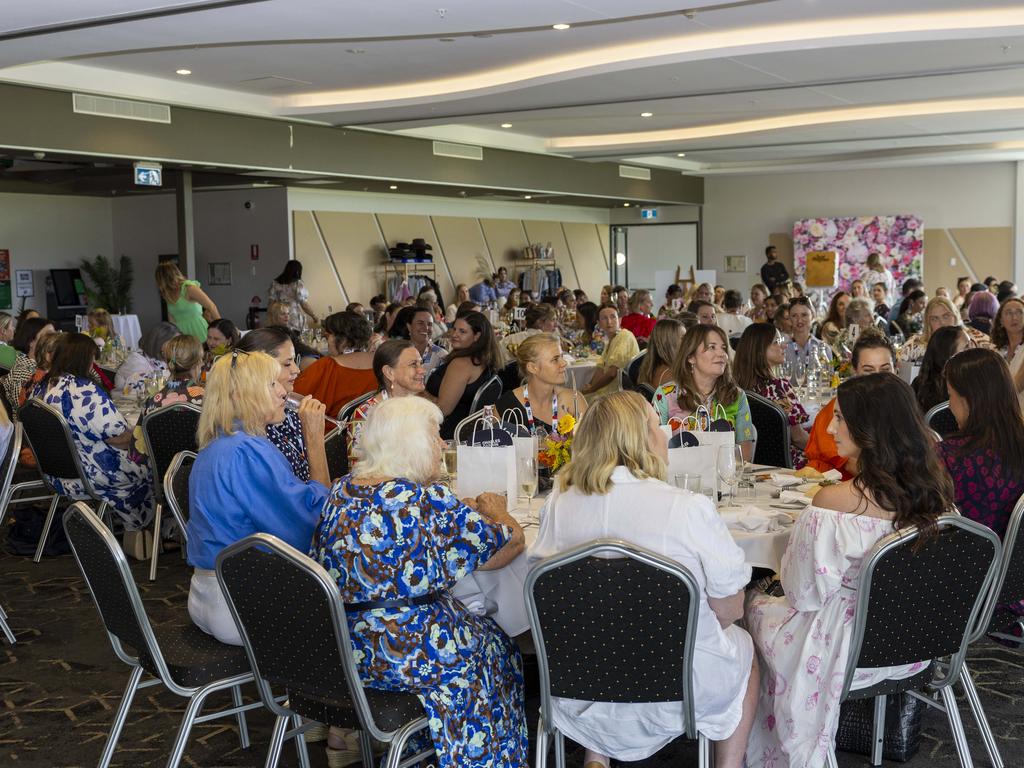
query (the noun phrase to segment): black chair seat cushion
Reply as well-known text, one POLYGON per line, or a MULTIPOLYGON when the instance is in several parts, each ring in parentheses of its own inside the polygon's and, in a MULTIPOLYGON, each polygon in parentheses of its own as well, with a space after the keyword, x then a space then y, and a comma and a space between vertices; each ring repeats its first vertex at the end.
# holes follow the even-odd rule
MULTIPOLYGON (((220 679, 252 672, 243 647, 223 644, 190 622, 183 626, 172 626, 152 627, 172 678, 182 687, 199 687, 220 679)), ((156 675, 155 666, 147 654, 142 654, 139 659, 144 669, 151 674, 156 675)))
MULTIPOLYGON (((427 716, 420 700, 415 694, 375 690, 367 687, 364 691, 376 724, 383 730, 388 731, 396 730, 409 722, 427 716)), ((357 729, 361 728, 355 708, 349 699, 347 690, 337 699, 326 699, 294 692, 289 690, 289 705, 291 709, 305 718, 331 726, 357 729)))
POLYGON ((892 695, 910 690, 920 690, 926 687, 932 680, 934 676, 934 663, 929 663, 922 671, 910 677, 899 680, 885 680, 878 684, 867 688, 852 690, 848 693, 847 699, 853 700, 858 699, 873 698, 880 695, 892 695))

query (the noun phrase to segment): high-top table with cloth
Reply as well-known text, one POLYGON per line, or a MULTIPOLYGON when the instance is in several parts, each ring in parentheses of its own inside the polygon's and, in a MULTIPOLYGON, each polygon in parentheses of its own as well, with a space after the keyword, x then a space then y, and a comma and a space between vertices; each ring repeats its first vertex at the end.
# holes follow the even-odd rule
MULTIPOLYGON (((137 349, 142 334, 138 316, 134 314, 126 314, 124 315, 111 315, 111 324, 114 331, 121 339, 125 347, 130 350, 137 349)), ((87 315, 76 315, 76 328, 88 328, 88 320, 87 315)))
MULTIPOLYGON (((778 571, 788 542, 792 523, 802 510, 802 506, 777 498, 781 488, 769 482, 759 481, 754 484, 753 492, 740 497, 738 504, 719 507, 733 538, 743 551, 749 565, 778 571)), ((472 613, 490 615, 508 635, 514 636, 527 632, 529 628, 524 595, 524 587, 529 568, 525 551, 505 567, 491 571, 476 570, 455 585, 453 593, 472 613)), ((509 512, 523 526, 527 550, 537 538, 547 498, 536 496, 528 506, 524 498, 515 500, 509 506, 515 505, 509 512)), ((754 467, 755 472, 791 473, 791 470, 754 467)))

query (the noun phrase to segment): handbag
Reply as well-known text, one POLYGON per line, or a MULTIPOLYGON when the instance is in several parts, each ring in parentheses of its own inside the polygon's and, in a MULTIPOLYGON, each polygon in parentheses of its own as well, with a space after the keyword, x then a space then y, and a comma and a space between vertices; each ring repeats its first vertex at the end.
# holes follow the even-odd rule
MULTIPOLYGON (((884 721, 885 725, 882 754, 884 759, 906 763, 916 755, 920 747, 922 713, 929 705, 906 692, 887 695, 884 721)), ((835 742, 837 750, 865 755, 871 755, 874 698, 847 700, 841 705, 835 742)))

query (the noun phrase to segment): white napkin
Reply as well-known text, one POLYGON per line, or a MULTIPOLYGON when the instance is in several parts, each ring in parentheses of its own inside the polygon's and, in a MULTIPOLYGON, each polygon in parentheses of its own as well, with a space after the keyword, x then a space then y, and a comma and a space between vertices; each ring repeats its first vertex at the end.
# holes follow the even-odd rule
POLYGON ((771 483, 781 488, 797 485, 803 482, 803 479, 792 474, 775 472, 771 472, 769 477, 771 483))
POLYGON ((785 502, 801 503, 805 505, 810 504, 811 500, 803 491, 797 490, 784 490, 780 492, 780 501, 785 502))
POLYGON ((842 474, 839 470, 835 469, 831 469, 823 473, 823 479, 830 481, 840 481, 842 478, 842 474))
POLYGON ((744 507, 737 509, 727 509, 722 511, 720 515, 730 529, 754 533, 766 533, 778 530, 781 524, 792 522, 792 518, 783 511, 768 511, 755 507, 744 507))

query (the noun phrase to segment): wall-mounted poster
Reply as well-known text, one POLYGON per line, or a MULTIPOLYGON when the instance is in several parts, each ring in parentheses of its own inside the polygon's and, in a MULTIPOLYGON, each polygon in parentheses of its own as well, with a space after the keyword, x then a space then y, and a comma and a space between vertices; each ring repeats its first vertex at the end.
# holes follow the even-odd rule
POLYGON ((747 270, 747 261, 745 255, 729 255, 725 257, 725 271, 728 273, 745 273, 747 270))
POLYGON ((838 261, 838 276, 835 286, 848 291, 851 283, 867 271, 865 263, 869 253, 877 252, 893 276, 895 285, 899 286, 909 276, 921 278, 924 237, 924 228, 920 217, 913 215, 890 215, 884 216, 849 217, 805 219, 795 222, 793 230, 795 272, 797 281, 807 282, 807 255, 813 252, 836 252, 838 261))
POLYGON ((813 288, 830 288, 837 283, 838 254, 834 251, 810 251, 805 256, 805 286, 813 288))
POLYGON ((8 249, 0 249, 0 309, 12 309, 12 293, 10 263, 10 255, 8 249))
POLYGON ((219 286, 230 286, 232 282, 231 262, 211 262, 209 265, 209 284, 219 286))

